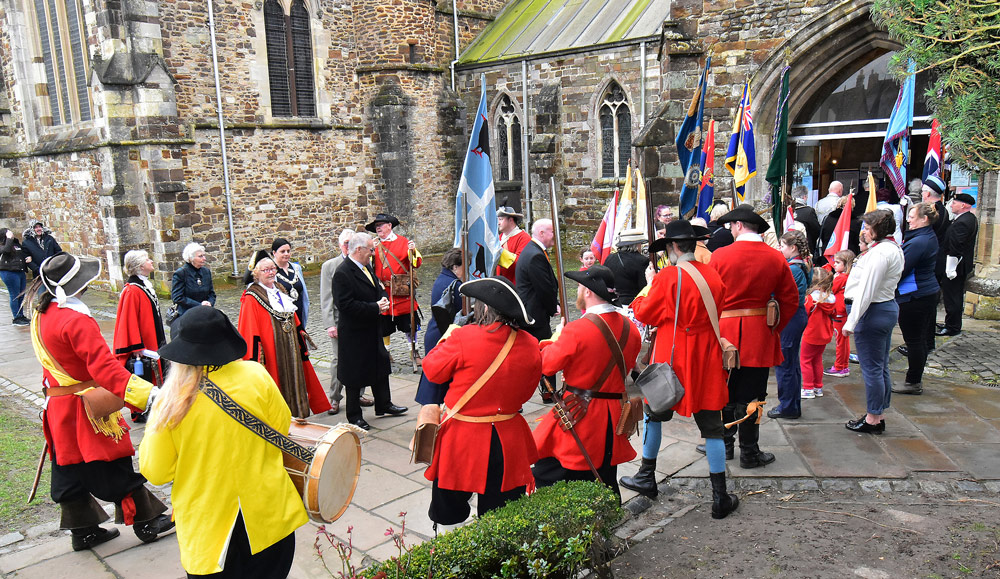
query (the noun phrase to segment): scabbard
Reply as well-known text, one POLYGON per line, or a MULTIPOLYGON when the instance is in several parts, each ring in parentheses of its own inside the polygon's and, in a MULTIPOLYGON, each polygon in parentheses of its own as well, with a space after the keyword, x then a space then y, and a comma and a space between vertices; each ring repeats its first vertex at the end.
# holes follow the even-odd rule
POLYGON ((46 441, 38 461, 34 478, 27 502, 29 505, 34 500, 40 481, 41 476, 46 460, 49 448, 48 441, 46 441))

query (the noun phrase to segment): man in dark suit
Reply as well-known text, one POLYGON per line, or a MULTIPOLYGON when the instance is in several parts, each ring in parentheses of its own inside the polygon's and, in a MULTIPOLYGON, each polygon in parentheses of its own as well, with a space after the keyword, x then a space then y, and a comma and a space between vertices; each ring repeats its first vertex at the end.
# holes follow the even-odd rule
POLYGON ((524 329, 540 341, 552 336, 550 317, 559 313, 558 296, 558 285, 546 252, 555 242, 552 222, 548 219, 539 219, 532 225, 532 241, 522 251, 516 263, 515 277, 517 281, 516 289, 535 323, 524 329))
POLYGON ((333 293, 336 307, 339 312, 337 323, 338 345, 338 360, 337 377, 346 389, 346 414, 349 422, 368 431, 371 426, 363 419, 360 402, 360 393, 363 386, 372 386, 376 416, 404 414, 408 408, 393 405, 389 388, 390 360, 381 335, 380 316, 389 310, 390 303, 384 289, 377 280, 370 263, 374 250, 374 239, 366 233, 355 233, 350 239, 347 258, 333 274, 333 293))
POLYGON ((794 219, 804 226, 810 250, 816 255, 821 228, 816 211, 808 205, 808 189, 804 186, 800 185, 793 188, 792 193, 794 204, 794 219))
POLYGON ((961 333, 966 279, 974 273, 974 252, 979 223, 970 209, 975 205, 975 198, 965 193, 957 193, 951 201, 951 209, 956 216, 948 228, 939 251, 938 268, 943 267, 944 277, 941 281, 942 300, 946 310, 945 327, 935 332, 939 336, 953 336, 961 333))

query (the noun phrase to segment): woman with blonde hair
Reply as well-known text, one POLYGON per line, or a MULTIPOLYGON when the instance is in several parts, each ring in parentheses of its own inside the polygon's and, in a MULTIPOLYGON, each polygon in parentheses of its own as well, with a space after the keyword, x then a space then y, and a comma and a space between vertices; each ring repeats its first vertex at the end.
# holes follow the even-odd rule
POLYGON ((173 340, 159 351, 172 364, 161 396, 154 405, 139 451, 140 472, 157 486, 173 482, 171 493, 182 565, 190 577, 287 577, 294 555, 294 531, 308 521, 303 503, 284 467, 281 451, 230 416, 215 400, 230 400, 281 434, 288 433, 292 415, 265 367, 242 359, 248 346, 223 312, 207 306, 196 306, 178 321, 173 340))

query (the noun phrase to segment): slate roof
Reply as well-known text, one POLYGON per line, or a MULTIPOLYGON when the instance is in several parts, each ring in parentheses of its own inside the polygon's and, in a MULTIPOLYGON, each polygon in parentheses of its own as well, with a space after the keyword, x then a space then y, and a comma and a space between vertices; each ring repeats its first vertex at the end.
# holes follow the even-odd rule
POLYGON ((471 65, 571 49, 579 49, 656 35, 669 14, 670 0, 512 0, 498 16, 459 57, 459 65, 471 65))

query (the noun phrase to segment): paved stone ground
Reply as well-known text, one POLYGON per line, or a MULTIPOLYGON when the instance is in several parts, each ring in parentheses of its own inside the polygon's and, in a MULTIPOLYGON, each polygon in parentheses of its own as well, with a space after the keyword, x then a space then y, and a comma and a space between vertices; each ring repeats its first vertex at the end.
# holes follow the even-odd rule
POLYGON ((1000 352, 997 348, 996 334, 1000 327, 1000 322, 976 322, 964 324, 964 330, 960 335, 949 338, 948 348, 935 350, 928 358, 928 368, 944 371, 956 371, 972 374, 985 383, 992 383, 995 388, 1000 380, 1000 352), (990 329, 970 329, 985 327, 990 329))
MULTIPOLYGON (((728 463, 731 484, 744 494, 772 488, 780 491, 850 489, 865 493, 918 492, 931 497, 967 493, 998 494, 1000 487, 1000 391, 979 375, 962 372, 956 361, 967 359, 973 343, 986 349, 975 354, 978 362, 992 362, 1000 348, 1000 331, 992 324, 967 319, 963 336, 939 340, 935 360, 951 361, 928 372, 923 396, 893 396, 884 437, 858 435, 844 430, 843 422, 864 412, 864 389, 857 365, 849 378, 827 378, 824 397, 803 402, 803 418, 790 421, 763 420, 761 431, 761 445, 779 458, 765 468, 744 471, 735 460, 728 463)), ((421 466, 409 464, 407 446, 414 425, 415 411, 406 416, 375 418, 367 412, 374 430, 363 440, 361 476, 352 504, 343 517, 325 529, 346 542, 348 526, 353 527, 354 563, 361 565, 397 554, 385 530, 400 527, 400 513, 406 512, 407 541, 420 543, 433 535, 426 513, 431 489, 421 466)), ((68 537, 53 522, 35 529, 4 529, 0 540, 0 574, 11 577, 183 577, 174 536, 143 546, 128 529, 122 529, 122 537, 89 552, 71 553, 68 537)), ((665 425, 657 466, 662 494, 655 502, 622 489, 627 510, 637 514, 647 510, 676 518, 702 505, 708 488, 706 459, 693 449, 700 440, 694 421, 680 416, 665 425), (684 509, 671 507, 678 496, 687 496, 684 509)), ((32 354, 27 329, 11 326, 8 312, 0 313, 0 401, 5 404, 36 404, 39 367, 32 354)), ((296 531, 297 555, 291 577, 327 577, 331 575, 314 553, 318 525, 309 524, 296 531)), ((391 377, 394 402, 411 405, 418 378, 406 368, 391 377)), ((86 295, 110 340, 114 302, 96 292, 86 295)), ((656 531, 641 518, 622 524, 618 536, 636 541, 656 531)), ((549 409, 536 398, 525 405, 525 416, 531 426, 549 409)), ((220 294, 219 307, 235 318, 238 296, 235 289, 220 294)), ((329 360, 322 346, 312 355, 322 377, 329 360)), ((392 345, 395 359, 409 360, 398 334, 392 345)), ((897 381, 905 362, 894 352, 893 367, 897 381)), ((635 473, 639 460, 620 467, 619 476, 635 473)), ((315 422, 333 424, 344 416, 317 416, 315 422)), ((339 559, 329 551, 326 564, 339 571, 339 559)), ((134 444, 140 441, 143 429, 140 424, 132 431, 134 444)), ((169 486, 156 491, 169 498, 169 486)), ((827 350, 828 364, 832 362, 833 348, 827 350)), ((897 331, 893 345, 902 343, 897 331)), ((328 348, 330 340, 316 340, 328 348)))

